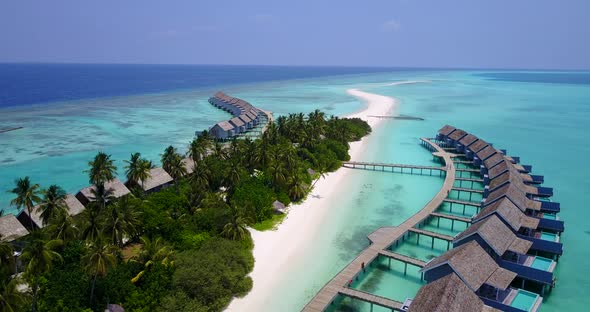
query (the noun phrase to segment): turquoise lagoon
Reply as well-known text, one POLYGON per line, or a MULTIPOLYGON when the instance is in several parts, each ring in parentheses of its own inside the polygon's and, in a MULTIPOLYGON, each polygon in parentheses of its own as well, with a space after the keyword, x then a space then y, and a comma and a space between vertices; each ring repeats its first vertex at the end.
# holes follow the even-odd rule
MULTIPOLYGON (((560 237, 566 248, 556 267, 557 286, 544 300, 541 311, 584 310, 590 303, 585 291, 590 285, 590 266, 585 264, 590 255, 587 243, 590 238, 590 212, 585 208, 584 195, 589 187, 586 157, 589 153, 590 85, 588 73, 527 73, 505 72, 500 75, 488 75, 496 71, 432 71, 420 70, 340 76, 225 86, 224 91, 279 114, 322 109, 331 114, 347 114, 360 109, 363 105, 345 93, 348 87, 395 97, 400 101, 400 112, 407 115, 423 117, 424 121, 385 121, 368 139, 366 152, 359 160, 433 165, 431 155, 418 144, 421 136, 433 136, 442 125, 449 123, 468 130, 507 150, 510 155, 521 156, 522 163, 533 165, 533 173, 545 175, 546 185, 556 188, 553 200, 562 203, 561 219, 566 221, 566 232, 560 237), (411 80, 428 81, 422 83, 390 85, 395 82, 411 80), (570 84, 564 75, 573 77, 570 84)), ((84 171, 87 162, 99 149, 111 153, 121 167, 131 152, 138 151, 156 161, 166 145, 172 144, 183 150, 195 131, 204 129, 227 116, 205 102, 215 89, 199 89, 109 98, 86 99, 24 109, 1 109, 0 122, 5 127, 25 124, 25 129, 3 134, 0 138, 0 205, 7 208, 10 197, 6 194, 14 178, 27 175, 43 185, 58 183, 72 193, 88 184, 84 171)), ((442 178, 355 170, 334 201, 332 213, 314 240, 277 279, 274 292, 260 309, 266 311, 299 311, 323 285, 368 245, 366 235, 381 226, 399 224, 429 201, 442 184, 442 178)), ((398 267, 390 271, 381 264, 373 266, 356 287, 399 299, 413 296, 421 285, 411 268, 405 277, 398 267)), ((435 255, 428 240, 423 239, 420 246, 413 246, 411 240, 399 246, 396 252, 409 253, 426 260, 435 255)), ((369 305, 354 303, 334 310, 369 311, 369 305)), ((436 254, 446 250, 446 245, 435 246, 436 254)), ((453 214, 462 215, 462 211, 454 209, 453 214)), ((471 216, 475 211, 466 211, 465 216, 471 216)), ((450 230, 447 223, 440 227, 450 230)))

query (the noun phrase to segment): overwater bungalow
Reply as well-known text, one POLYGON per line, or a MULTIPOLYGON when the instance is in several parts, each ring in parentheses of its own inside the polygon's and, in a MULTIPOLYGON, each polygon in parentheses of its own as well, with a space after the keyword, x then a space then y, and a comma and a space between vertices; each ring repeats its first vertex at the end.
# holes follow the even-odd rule
POLYGON ((542 302, 542 298, 536 294, 533 303, 525 309, 519 306, 520 302, 515 302, 515 299, 522 290, 510 287, 517 275, 515 272, 501 268, 479 244, 473 240, 460 246, 453 248, 440 256, 429 261, 420 271, 424 273, 424 278, 428 283, 432 283, 451 274, 456 274, 463 283, 482 300, 484 304, 502 311, 536 311, 542 302))
POLYGON ((479 312, 477 311, 485 312, 500 311, 491 307, 485 305, 481 299, 470 289, 465 284, 456 273, 451 273, 430 283, 420 288, 417 294, 414 298, 407 312, 462 312, 466 311, 479 312))
POLYGON ((154 168, 149 170, 150 177, 144 181, 134 181, 141 186, 143 190, 147 193, 151 193, 156 192, 164 188, 169 186, 173 183, 173 179, 164 169, 160 168, 154 168))
POLYGON ((468 134, 461 139, 459 141, 456 145, 457 150, 462 153, 466 152, 465 151, 465 148, 470 146, 471 144, 475 143, 478 139, 477 137, 471 134, 468 134))
POLYGON ((236 126, 232 125, 229 121, 223 121, 218 123, 211 128, 210 128, 209 132, 214 138, 225 140, 230 138, 236 135, 236 126))
POLYGON ((456 236, 453 242, 455 247, 473 241, 477 242, 498 264, 501 267, 516 273, 523 281, 523 289, 525 280, 541 284, 541 295, 543 295, 546 288, 549 288, 553 282, 553 272, 556 262, 551 259, 527 254, 532 247, 532 242, 516 236, 509 227, 496 216, 492 215, 483 220, 472 225, 463 232, 456 236))
POLYGON ((242 121, 239 117, 235 117, 229 120, 229 122, 236 128, 238 133, 242 133, 246 131, 247 127, 243 120, 242 121))
POLYGON ((514 185, 522 191, 530 196, 541 197, 549 197, 553 196, 553 189, 548 187, 537 187, 525 184, 521 177, 519 173, 516 173, 509 170, 497 176, 493 179, 489 180, 485 188, 484 196, 488 196, 486 194, 497 189, 509 183, 514 185))
POLYGON ((493 179, 503 173, 509 171, 513 172, 519 175, 525 184, 542 184, 544 181, 544 177, 540 175, 532 175, 525 173, 519 172, 515 166, 507 160, 505 160, 490 169, 487 169, 484 173, 484 183, 487 184, 489 183, 489 180, 493 179))
POLYGON ((7 215, 0 217, 0 240, 8 242, 11 242, 21 238, 29 234, 29 232, 14 215, 8 213, 7 215))
POLYGON ((450 146, 456 146, 456 142, 457 144, 460 140, 461 139, 467 135, 468 134, 464 131, 460 129, 456 129, 453 131, 447 136, 446 141, 450 146))
POLYGON ((240 114, 238 118, 239 118, 243 121, 247 128, 248 129, 254 128, 253 127, 254 125, 251 119, 245 114, 240 114))
MULTIPOLYGON (((30 217, 27 209, 23 209, 17 216, 17 218, 25 227, 30 228, 31 226, 31 220, 35 229, 42 228, 46 226, 46 224, 43 224, 41 217, 41 212, 37 209, 39 209, 40 205, 36 205, 33 209, 30 217)), ((64 202, 70 216, 74 216, 79 214, 85 209, 81 202, 72 194, 67 194, 64 202)))
POLYGON ((448 135, 450 135, 454 130, 455 132, 456 128, 452 126, 448 125, 445 125, 439 130, 437 135, 436 138, 438 141, 442 141, 446 142, 448 135))
MULTIPOLYGON (((105 188, 113 191, 113 198, 119 198, 123 196, 127 195, 131 193, 129 189, 118 179, 115 179, 105 183, 105 188)), ((94 202, 95 200, 94 196, 93 191, 96 190, 96 186, 92 185, 79 191, 75 197, 86 207, 90 202, 94 202)))

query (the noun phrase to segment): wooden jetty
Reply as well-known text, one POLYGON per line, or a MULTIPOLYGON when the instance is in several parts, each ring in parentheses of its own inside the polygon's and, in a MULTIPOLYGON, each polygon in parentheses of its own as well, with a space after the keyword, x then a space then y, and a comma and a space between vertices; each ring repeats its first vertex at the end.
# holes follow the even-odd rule
POLYGON ((449 219, 450 220, 459 221, 467 223, 471 223, 471 219, 470 218, 462 217, 454 215, 448 214, 439 213, 433 212, 435 213, 431 213, 431 216, 439 218, 449 219))
POLYGON ((442 201, 447 202, 453 204, 458 204, 468 206, 479 207, 481 206, 479 202, 466 201, 462 200, 452 199, 445 199, 442 201))
MULTIPOLYGON (((302 310, 306 312, 316 312, 323 311, 330 306, 338 294, 349 296, 344 293, 350 293, 352 298, 353 291, 346 287, 350 280, 355 280, 358 276, 362 269, 363 264, 369 264, 378 257, 380 253, 386 249, 402 237, 412 228, 425 220, 441 205, 452 188, 455 181, 455 167, 452 161, 454 154, 448 153, 429 139, 422 138, 422 140, 429 150, 435 151, 434 155, 442 158, 445 165, 446 176, 443 185, 437 194, 418 212, 396 227, 388 227, 377 230, 369 236, 372 243, 355 258, 322 288, 302 310)), ((354 298, 378 305, 381 303, 379 296, 369 295, 358 296, 354 298)), ((391 305, 387 307, 393 310, 401 311, 402 305, 396 306, 391 305)), ((358 290, 353 292, 358 295, 358 290)))
POLYGON ((358 290, 353 289, 349 288, 342 288, 337 292, 341 295, 364 301, 387 308, 391 309, 393 311, 405 311, 401 308, 403 307, 403 303, 380 296, 379 296, 358 290))
POLYGON ((0 129, 0 133, 4 133, 13 131, 22 129, 25 127, 20 126, 18 127, 14 127, 10 128, 0 129))
POLYGON ((399 164, 379 163, 373 162, 369 162, 349 161, 342 163, 343 167, 354 169, 358 169, 378 171, 384 171, 396 173, 401 173, 418 174, 425 175, 423 174, 433 175, 433 173, 438 172, 438 175, 441 176, 447 171, 447 167, 433 166, 423 166, 417 165, 399 164))
POLYGON ((410 257, 397 253, 391 252, 387 250, 383 250, 379 252, 379 255, 392 259, 393 259, 409 264, 411 264, 417 267, 421 268, 425 266, 426 262, 421 260, 410 257))
POLYGON ((456 177, 456 179, 454 180, 460 181, 475 182, 479 183, 483 183, 484 181, 483 179, 467 178, 460 177, 456 177))
MULTIPOLYGON (((409 228, 408 231, 416 234, 418 238, 417 241, 419 241, 420 234, 421 235, 430 237, 434 239, 438 239, 450 242, 454 240, 454 237, 452 236, 439 233, 425 230, 417 228, 409 228)), ((429 214, 432 215, 432 214, 433 213, 429 214)))

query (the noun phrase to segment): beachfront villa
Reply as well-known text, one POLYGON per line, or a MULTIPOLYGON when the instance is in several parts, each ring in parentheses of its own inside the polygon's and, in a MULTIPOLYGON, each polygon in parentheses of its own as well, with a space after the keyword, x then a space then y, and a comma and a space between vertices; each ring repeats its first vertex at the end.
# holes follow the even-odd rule
POLYGON ((10 214, 0 217, 0 239, 8 242, 12 242, 25 236, 29 234, 29 232, 17 218, 13 214, 10 214))
MULTIPOLYGON (((46 225, 42 222, 40 210, 39 212, 38 209, 41 205, 35 205, 30 216, 27 209, 23 209, 17 216, 17 218, 25 227, 30 228, 31 222, 36 229, 42 228, 46 225)), ((74 216, 79 214, 85 209, 81 202, 72 194, 67 194, 64 200, 67 209, 70 216, 74 216)))
MULTIPOLYGON (((229 120, 220 122, 210 128, 209 133, 216 139, 223 141, 240 135, 250 131, 254 131, 259 124, 266 124, 271 118, 269 114, 271 114, 259 109, 244 100, 229 96, 222 92, 218 92, 208 100, 211 104, 230 113, 233 117, 229 120)), ((261 128, 258 132, 262 132, 265 128, 261 128)))
POLYGON ((564 225, 557 215, 561 205, 549 200, 554 189, 540 186, 544 181, 543 176, 531 174, 532 166, 520 165, 520 158, 506 155, 506 151, 494 148, 491 144, 463 130, 446 124, 433 139, 421 139, 422 145, 433 152, 433 156, 445 165, 440 167, 374 163, 347 162, 343 166, 351 168, 413 174, 441 175, 446 179, 439 193, 420 211, 396 227, 382 227, 369 235, 370 245, 356 258, 318 292, 302 311, 324 311, 335 303, 346 299, 362 301, 396 311, 487 311, 529 312, 538 310, 545 294, 555 286, 553 273, 563 249, 558 236, 564 229, 564 225), (426 282, 413 298, 389 298, 368 293, 358 281, 372 275, 372 267, 381 267, 375 270, 395 270, 391 261, 402 262, 403 276, 408 275, 408 265, 419 268, 418 280, 426 282), (442 251, 442 255, 433 257, 418 256, 419 252, 408 252, 408 246, 442 251), (467 227, 458 233, 455 226, 458 221, 467 227), (429 238, 426 244, 420 242, 420 236, 429 238), (443 233, 440 220, 447 220, 443 233), (455 205, 463 208, 453 212, 455 205))
POLYGON ((156 192, 164 188, 169 186, 173 183, 173 179, 164 169, 160 168, 152 168, 149 172, 149 177, 144 181, 134 181, 141 186, 143 190, 147 193, 151 193, 156 192))
MULTIPOLYGON (((118 179, 115 179, 105 183, 105 189, 110 189, 114 192, 112 194, 114 198, 119 198, 131 193, 129 189, 118 179)), ((86 206, 90 203, 95 201, 94 193, 92 192, 96 190, 96 186, 92 185, 81 190, 76 194, 76 198, 82 203, 82 205, 86 206)))

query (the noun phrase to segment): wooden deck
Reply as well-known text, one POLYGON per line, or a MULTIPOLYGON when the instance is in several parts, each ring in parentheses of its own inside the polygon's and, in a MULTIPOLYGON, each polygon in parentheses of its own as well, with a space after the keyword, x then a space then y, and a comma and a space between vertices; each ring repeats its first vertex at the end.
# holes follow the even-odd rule
POLYGON ((456 177, 456 179, 454 180, 460 181, 475 182, 482 183, 485 181, 482 179, 466 178, 460 177, 456 177))
POLYGON ((417 267, 421 268, 425 266, 426 262, 421 260, 410 257, 397 253, 392 252, 385 250, 383 250, 378 253, 382 256, 400 261, 406 263, 411 264, 417 267))
POLYGON ((446 202, 455 204, 459 204, 468 206, 479 207, 481 203, 477 202, 467 201, 462 200, 450 199, 444 199, 444 202, 446 202))
POLYGON ((435 232, 425 230, 417 228, 411 228, 407 231, 420 235, 422 235, 446 241, 453 241, 455 237, 448 235, 442 234, 435 232))
POLYGON ((485 192, 483 190, 479 190, 467 188, 455 187, 451 189, 454 191, 465 192, 475 193, 482 194, 485 192))
POLYGON ((471 219, 470 218, 462 217, 454 215, 448 214, 439 213, 433 212, 435 213, 431 213, 431 216, 452 220, 459 221, 467 223, 471 223, 471 219))
POLYGON ((456 169, 457 172, 467 172, 476 173, 480 173, 480 170, 478 169, 471 169, 467 168, 464 168, 460 169, 456 169))
POLYGON ((365 292, 349 288, 343 288, 338 291, 339 294, 356 299, 364 301, 387 308, 391 309, 395 311, 402 311, 403 303, 383 297, 375 295, 365 292))
MULTIPOLYGON (((389 227, 378 229, 369 236, 372 243, 344 268, 318 292, 302 310, 306 312, 313 312, 323 311, 331 304, 339 293, 345 295, 342 291, 352 294, 352 291, 346 287, 349 281, 355 279, 361 271, 361 267, 363 263, 369 265, 381 252, 403 236, 406 232, 425 220, 441 205, 452 188, 455 181, 455 167, 451 158, 454 154, 448 153, 429 139, 424 138, 420 139, 431 149, 437 151, 432 154, 442 158, 445 164, 444 169, 447 173, 442 187, 432 200, 427 203, 421 210, 396 227, 389 227)), ((380 297, 368 294, 371 296, 356 297, 358 299, 377 304, 380 297)), ((359 294, 356 290, 353 294, 359 294)))
POLYGON ((422 166, 418 165, 398 164, 382 163, 368 162, 349 161, 341 163, 345 168, 358 169, 377 171, 384 171, 396 173, 423 174, 430 175, 435 174, 439 176, 443 176, 443 172, 446 172, 446 167, 434 166, 422 166))

